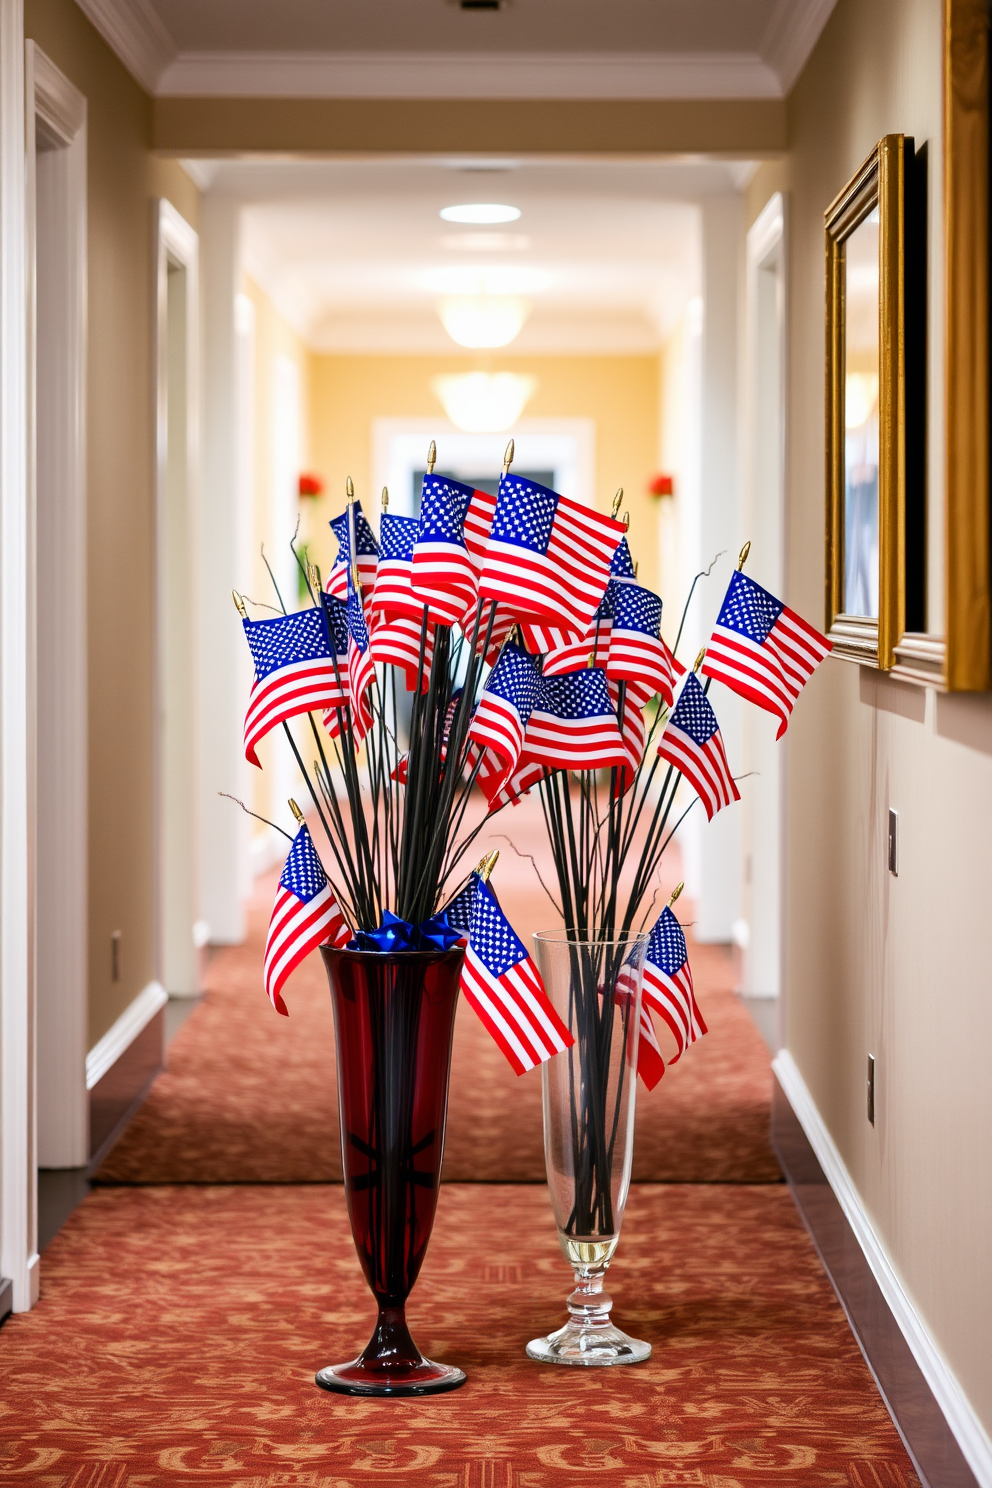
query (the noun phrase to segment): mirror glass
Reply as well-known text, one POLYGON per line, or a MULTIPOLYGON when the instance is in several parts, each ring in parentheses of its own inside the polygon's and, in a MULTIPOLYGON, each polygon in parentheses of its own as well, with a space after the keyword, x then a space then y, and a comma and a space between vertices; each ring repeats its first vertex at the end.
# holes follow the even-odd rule
POLYGON ((847 238, 845 246, 845 487, 844 528, 844 613, 877 619, 879 586, 879 495, 878 488, 879 436, 879 215, 877 207, 847 238))

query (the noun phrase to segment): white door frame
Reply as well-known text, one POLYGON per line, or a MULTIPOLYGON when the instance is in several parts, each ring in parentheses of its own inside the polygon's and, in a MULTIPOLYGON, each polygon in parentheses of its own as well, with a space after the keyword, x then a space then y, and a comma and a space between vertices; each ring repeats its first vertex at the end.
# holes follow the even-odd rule
MULTIPOLYGON (((747 358, 745 435, 746 441, 744 496, 746 536, 755 540, 748 568, 756 580, 781 596, 785 591, 787 320, 787 227, 785 198, 778 192, 771 197, 748 232, 746 255, 747 358), (774 352, 778 386, 768 388, 768 351, 774 352), (777 447, 769 451, 767 427, 771 417, 777 430, 777 447), (768 290, 774 291, 775 300, 769 317, 768 290), (768 478, 770 464, 775 470, 774 480, 768 478)), ((755 773, 745 800, 742 862, 744 939, 742 992, 755 997, 779 997, 781 984, 784 871, 785 779, 785 746, 773 742, 774 720, 746 709, 744 737, 744 769, 755 773)))
POLYGON ((0 927, 0 1274, 13 1283, 13 1307, 20 1311, 30 1308, 38 1292, 34 1096, 33 912, 34 900, 34 849, 32 700, 33 630, 33 518, 27 482, 27 326, 24 47, 22 0, 0 0, 0 927))
POLYGON ((48 1168, 80 1167, 89 1160, 88 1107, 85 1065, 88 1040, 88 870, 86 472, 87 100, 30 40, 25 43, 28 320, 28 499, 36 514, 37 672, 37 913, 35 929, 38 1166, 48 1168), (44 435, 40 448, 37 437, 39 421, 44 435), (45 286, 39 308, 38 280, 45 286))
POLYGON ((156 524, 155 603, 156 629, 155 686, 156 713, 154 730, 156 955, 157 978, 171 995, 194 995, 199 989, 194 927, 200 923, 197 881, 198 852, 196 821, 198 740, 196 731, 198 603, 198 556, 195 543, 199 532, 199 240, 196 232, 166 199, 155 203, 155 258, 156 524), (170 614, 166 579, 168 550, 169 410, 169 284, 170 267, 185 272, 185 486, 188 577, 186 614, 170 614), (167 845, 166 752, 164 746, 165 695, 170 625, 185 630, 188 640, 188 727, 190 829, 188 833, 188 862, 178 868, 167 845), (166 898, 174 869, 188 876, 189 912, 172 923, 172 912, 166 915, 166 898))

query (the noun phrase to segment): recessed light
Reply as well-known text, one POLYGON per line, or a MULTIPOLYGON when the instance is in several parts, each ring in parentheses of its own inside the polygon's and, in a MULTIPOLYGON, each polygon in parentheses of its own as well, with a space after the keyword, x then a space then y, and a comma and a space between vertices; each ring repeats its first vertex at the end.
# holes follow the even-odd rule
POLYGON ((487 225, 512 222, 520 218, 521 214, 520 209, 509 205, 490 203, 471 203, 449 206, 441 209, 440 216, 444 221, 477 225, 487 225))

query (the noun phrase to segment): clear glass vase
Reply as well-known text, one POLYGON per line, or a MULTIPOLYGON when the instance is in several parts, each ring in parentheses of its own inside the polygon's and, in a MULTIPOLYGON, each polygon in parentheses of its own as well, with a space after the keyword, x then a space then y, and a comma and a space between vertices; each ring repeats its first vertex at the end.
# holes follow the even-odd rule
POLYGON ((563 1254, 575 1273, 575 1288, 567 1299, 568 1321, 558 1330, 527 1344, 527 1355, 542 1362, 587 1366, 637 1363, 650 1357, 650 1344, 627 1336, 611 1321, 612 1300, 603 1289, 603 1280, 618 1242, 631 1174, 642 976, 647 934, 632 934, 614 941, 577 941, 557 932, 535 934, 536 956, 547 994, 576 1042, 542 1065, 545 1161, 550 1195, 563 1254))
POLYGON ((404 1307, 422 1266, 434 1222, 442 1161, 454 1022, 464 950, 458 946, 445 951, 383 953, 322 946, 321 950, 329 979, 334 1015, 344 1185, 353 1237, 361 1265, 379 1312, 370 1342, 356 1360, 320 1369, 315 1382, 325 1389, 342 1393, 378 1396, 420 1395, 452 1390, 466 1381, 462 1369, 425 1359, 410 1336, 404 1307))

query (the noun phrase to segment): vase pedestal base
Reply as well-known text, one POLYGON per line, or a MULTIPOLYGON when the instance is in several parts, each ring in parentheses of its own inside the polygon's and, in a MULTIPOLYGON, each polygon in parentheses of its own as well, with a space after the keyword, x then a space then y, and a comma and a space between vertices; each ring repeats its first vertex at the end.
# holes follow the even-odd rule
POLYGON ((564 1327, 545 1337, 533 1340, 526 1347, 527 1356, 539 1362, 575 1366, 608 1366, 639 1363, 649 1359, 652 1350, 650 1344, 630 1337, 610 1323, 600 1327, 570 1320, 564 1327))
POLYGON ((466 1374, 461 1369, 424 1359, 419 1367, 392 1375, 378 1375, 363 1367, 361 1359, 323 1369, 315 1377, 317 1385, 328 1391, 361 1396, 413 1396, 450 1391, 466 1383, 466 1374))

